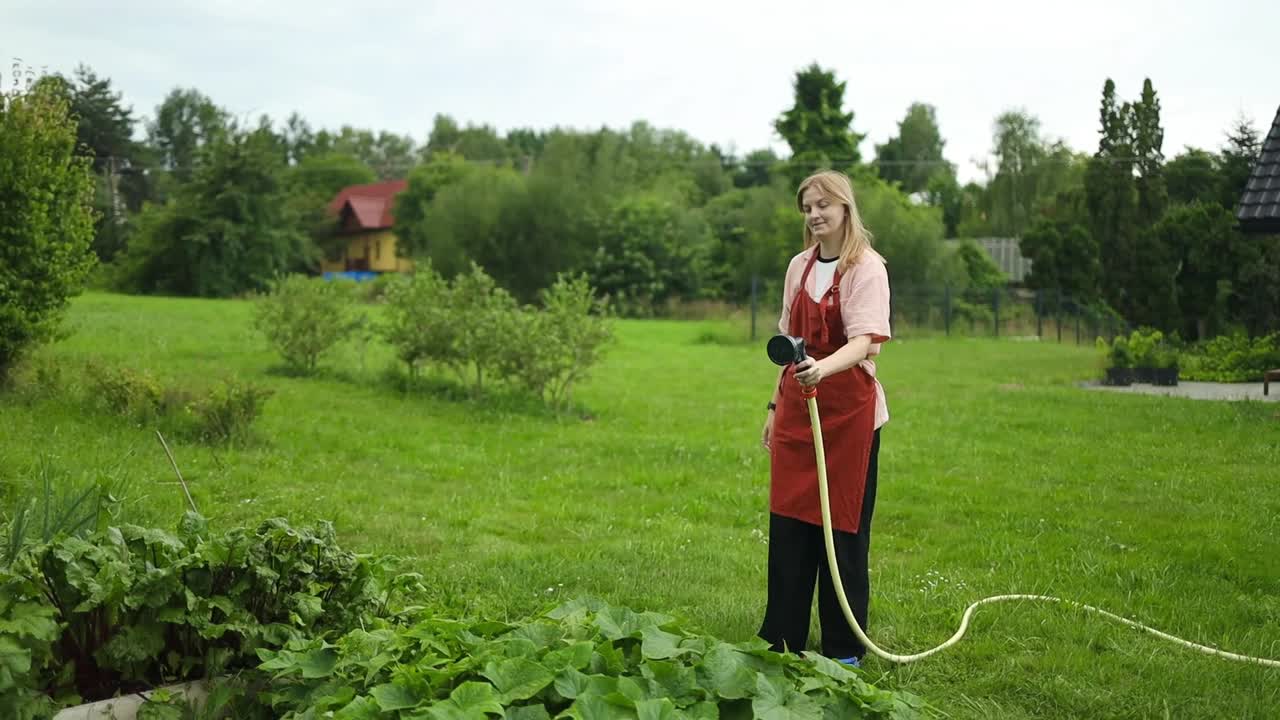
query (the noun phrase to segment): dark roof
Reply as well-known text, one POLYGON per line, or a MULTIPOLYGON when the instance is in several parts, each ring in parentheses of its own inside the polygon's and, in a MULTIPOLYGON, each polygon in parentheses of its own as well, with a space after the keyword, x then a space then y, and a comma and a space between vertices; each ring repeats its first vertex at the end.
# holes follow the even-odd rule
POLYGON ((1253 167, 1244 192, 1241 197, 1237 215, 1242 230, 1246 232, 1265 233, 1280 233, 1280 111, 1279 109, 1267 137, 1263 143, 1261 152, 1253 167))
POLYGON ((393 180, 375 183, 349 186, 341 190, 329 203, 328 210, 332 213, 341 215, 349 207, 358 227, 363 230, 385 229, 392 227, 394 220, 392 213, 395 196, 407 188, 407 180, 393 180))

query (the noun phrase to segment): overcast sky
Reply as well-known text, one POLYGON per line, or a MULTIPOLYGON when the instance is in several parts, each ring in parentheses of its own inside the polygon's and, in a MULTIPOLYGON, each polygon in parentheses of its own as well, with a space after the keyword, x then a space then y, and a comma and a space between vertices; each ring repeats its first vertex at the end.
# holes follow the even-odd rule
POLYGON ((110 78, 139 116, 150 116, 169 89, 195 87, 235 114, 253 120, 263 112, 281 121, 295 109, 316 128, 349 125, 408 134, 423 143, 437 113, 504 131, 516 127, 622 128, 639 119, 742 153, 767 146, 788 153, 771 122, 791 103, 794 72, 815 61, 847 82, 846 101, 857 131, 867 133, 863 157, 892 135, 911 101, 935 105, 948 158, 957 164, 963 181, 983 177, 975 162, 990 153, 992 120, 1005 109, 1024 108, 1040 119, 1044 133, 1084 152, 1096 150, 1099 97, 1106 77, 1115 79, 1121 98, 1137 98, 1144 77, 1151 77, 1162 102, 1167 157, 1190 145, 1216 150, 1233 120, 1242 113, 1264 134, 1280 105, 1280 6, 1277 0, 1172 1, 1090 0, 1051 4, 1032 0, 790 3, 743 0, 561 0, 429 2, 254 0, 154 1, 0 0, 0 53, 6 78, 12 58, 51 72, 70 72, 79 62, 110 78))

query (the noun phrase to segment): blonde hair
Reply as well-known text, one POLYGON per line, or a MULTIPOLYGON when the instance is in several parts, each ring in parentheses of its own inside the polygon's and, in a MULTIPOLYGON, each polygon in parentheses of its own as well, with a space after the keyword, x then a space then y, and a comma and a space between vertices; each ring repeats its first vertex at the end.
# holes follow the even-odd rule
MULTIPOLYGON (((855 200, 851 181, 845 174, 832 170, 824 170, 810 176, 800 183, 796 196, 797 208, 804 213, 803 198, 805 191, 811 187, 816 188, 825 197, 837 200, 844 206, 845 221, 843 227, 843 237, 839 254, 838 268, 843 274, 859 261, 864 251, 871 249, 873 234, 863 225, 855 200)), ((809 249, 818 243, 806 221, 803 233, 805 250, 809 249)))

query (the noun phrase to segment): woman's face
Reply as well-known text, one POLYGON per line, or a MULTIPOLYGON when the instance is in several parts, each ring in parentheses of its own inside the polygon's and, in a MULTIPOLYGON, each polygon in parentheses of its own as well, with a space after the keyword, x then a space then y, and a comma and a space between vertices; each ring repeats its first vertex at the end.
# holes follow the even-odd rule
POLYGON ((814 186, 809 186, 803 193, 801 199, 801 206, 805 216, 805 222, 813 234, 817 237, 824 237, 831 236, 842 231, 845 217, 843 204, 836 200, 824 196, 821 190, 814 186))

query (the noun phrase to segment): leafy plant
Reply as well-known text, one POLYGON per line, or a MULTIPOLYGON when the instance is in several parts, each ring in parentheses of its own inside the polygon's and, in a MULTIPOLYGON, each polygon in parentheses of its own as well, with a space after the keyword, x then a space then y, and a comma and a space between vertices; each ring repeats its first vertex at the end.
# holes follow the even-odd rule
POLYGON ((259 417, 266 402, 275 392, 250 382, 233 379, 228 379, 191 401, 186 408, 194 422, 195 431, 200 439, 207 442, 219 443, 244 438, 253 422, 259 417))
POLYGON ((480 267, 472 263, 470 272, 447 282, 425 262, 410 278, 389 285, 386 292, 388 311, 382 334, 409 368, 412 381, 420 365, 428 361, 454 369, 475 394, 482 391, 487 377, 509 380, 559 409, 568 404, 574 386, 599 359, 602 348, 612 337, 611 311, 607 302, 598 299, 585 276, 558 276, 555 284, 541 292, 541 307, 521 306, 480 267))
POLYGON ((387 307, 386 320, 381 334, 395 350, 398 358, 407 365, 411 377, 416 377, 419 368, 424 362, 431 361, 447 363, 456 361, 456 339, 453 332, 451 290, 448 284, 428 262, 421 262, 407 279, 389 284, 385 293, 387 307))
POLYGON ((90 160, 76 153, 76 123, 58 83, 48 78, 23 83, 20 78, 21 68, 15 65, 14 88, 0 91, 0 189, 4 220, 0 224, 0 382, 17 361, 32 345, 55 338, 70 297, 78 294, 96 259, 91 249, 94 230, 93 179, 90 160))
POLYGON ((1107 368, 1134 368, 1134 354, 1130 347, 1128 335, 1118 335, 1109 343, 1099 336, 1096 341, 1097 348, 1103 353, 1107 368))
POLYGON ((1148 328, 1140 328, 1131 332, 1128 339, 1129 350, 1133 358, 1134 366, 1148 368, 1157 367, 1158 350, 1165 339, 1161 331, 1148 328))
POLYGON ((1254 382, 1261 381, 1264 371, 1280 367, 1280 332, 1251 339, 1242 333, 1230 335, 1222 335, 1184 353, 1181 359, 1184 367, 1183 376, 1191 380, 1217 382, 1254 382))
POLYGON ((74 488, 66 477, 54 477, 62 475, 46 458, 41 460, 38 471, 40 486, 37 492, 23 504, 12 511, 8 520, 0 560, 0 564, 12 563, 24 548, 33 543, 47 543, 57 536, 81 536, 100 529, 106 520, 119 518, 121 501, 128 484, 126 477, 112 471, 74 488))
POLYGON ((519 308, 512 296, 502 288, 478 265, 472 261, 469 272, 457 276, 452 280, 450 326, 455 348, 458 354, 454 365, 465 379, 469 370, 474 369, 474 393, 482 392, 486 372, 497 369, 504 354, 512 354, 513 349, 507 346, 513 317, 519 308))
POLYGON ((349 337, 359 323, 354 314, 353 290, 344 284, 298 275, 290 275, 273 281, 269 293, 260 298, 255 305, 254 325, 293 369, 306 373, 314 372, 321 357, 335 346, 349 337))
POLYGON ((925 704, 913 695, 878 690, 845 666, 809 652, 801 656, 771 652, 762 640, 733 644, 685 630, 670 616, 610 606, 594 599, 581 598, 519 623, 428 618, 408 625, 354 630, 333 642, 317 638, 291 642, 281 650, 259 649, 260 669, 272 678, 262 697, 280 718, 465 718, 495 715, 507 718, 807 718, 908 718, 920 716, 925 704))
POLYGON ((965 300, 955 299, 951 305, 952 318, 957 322, 967 322, 970 330, 976 332, 979 328, 984 326, 989 328, 994 322, 994 315, 990 302, 983 304, 972 303, 965 300))
POLYGON ((86 369, 89 402, 137 423, 158 424, 168 431, 203 442, 221 443, 245 437, 252 424, 261 414, 264 404, 275 393, 271 389, 235 378, 225 378, 220 383, 201 390, 192 390, 158 378, 148 371, 91 362, 86 369))
POLYGON ((512 316, 508 334, 509 338, 501 370, 538 397, 547 399, 559 409, 569 402, 574 384, 583 377, 598 360, 604 345, 610 341, 613 332, 609 308, 606 302, 597 299, 585 276, 570 276, 560 275, 552 286, 542 292, 542 310, 525 308, 512 316))
POLYGON ((130 367, 91 362, 86 367, 89 397, 93 403, 112 413, 143 423, 179 416, 185 407, 192 399, 192 393, 184 389, 167 384, 145 369, 138 370, 130 367))
POLYGON ((251 664, 256 649, 281 647, 291 640, 324 639, 405 609, 399 598, 419 588, 416 575, 393 575, 392 560, 357 556, 337 546, 331 524, 323 523, 314 528, 293 528, 280 518, 266 521, 253 530, 239 529, 212 536, 203 517, 188 512, 175 534, 127 524, 82 536, 60 535, 47 544, 25 547, 12 562, 0 567, 0 717, 35 717, 55 706, 222 672, 251 664))

